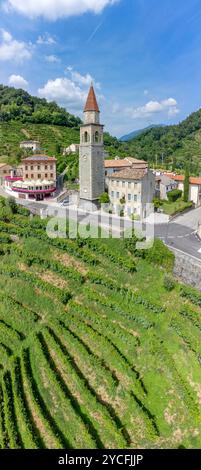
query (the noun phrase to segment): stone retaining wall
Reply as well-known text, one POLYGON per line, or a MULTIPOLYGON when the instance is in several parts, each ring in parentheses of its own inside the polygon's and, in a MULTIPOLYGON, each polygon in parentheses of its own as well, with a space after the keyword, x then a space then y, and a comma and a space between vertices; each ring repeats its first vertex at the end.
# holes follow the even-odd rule
POLYGON ((171 248, 174 253, 175 257, 174 275, 180 279, 180 280, 186 284, 188 284, 195 288, 196 288, 201 291, 201 262, 190 256, 182 253, 178 251, 171 248))

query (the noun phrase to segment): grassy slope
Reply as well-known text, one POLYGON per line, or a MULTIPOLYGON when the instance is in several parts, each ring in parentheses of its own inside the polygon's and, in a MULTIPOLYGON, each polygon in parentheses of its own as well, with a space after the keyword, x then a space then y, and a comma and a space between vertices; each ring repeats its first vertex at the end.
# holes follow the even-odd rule
MULTIPOLYGON (((69 146, 72 143, 80 143, 80 134, 79 129, 52 125, 22 123, 12 121, 14 122, 0 123, 0 162, 5 162, 3 161, 14 163, 16 162, 16 156, 19 151, 19 145, 22 140, 32 139, 41 141, 42 151, 50 155, 54 155, 57 151, 57 144, 62 148, 69 146)), ((112 158, 118 154, 120 156, 125 157, 128 152, 121 150, 121 144, 119 148, 118 140, 105 133, 105 150, 107 150, 112 158)))
MULTIPOLYGON (((46 238, 45 230, 38 231, 34 221, 18 215, 8 223, 1 221, 0 234, 2 238, 6 230, 11 233, 21 235, 17 242, 10 244, 9 253, 0 257, 0 290, 1 294, 0 315, 0 393, 4 394, 0 411, 0 443, 2 447, 74 447, 78 448, 109 447, 117 448, 168 447, 176 448, 180 446, 201 448, 200 425, 201 421, 199 384, 201 347, 201 308, 182 298, 179 285, 169 294, 163 287, 164 272, 142 260, 137 260, 137 273, 127 273, 126 264, 131 258, 125 249, 121 240, 99 240, 94 251, 79 247, 75 241, 66 240, 64 250, 54 245, 55 241, 46 238), (70 291, 72 298, 65 306, 63 295, 64 291, 70 291), (22 238, 23 234, 27 233, 31 224, 31 238, 22 238), (103 245, 110 251, 102 255, 103 245), (187 309, 191 316, 182 314, 187 309), (123 257, 117 260, 117 253, 123 257), (43 237, 39 244, 38 237, 43 237)), ((7 245, 0 243, 1 252, 7 249, 7 245)))
POLYGON ((62 147, 66 147, 72 143, 79 143, 79 132, 77 129, 73 129, 60 126, 47 125, 39 124, 24 124, 17 122, 10 122, 8 123, 0 123, 0 155, 2 160, 3 160, 2 156, 7 156, 7 160, 15 159, 17 151, 19 151, 19 145, 22 140, 32 139, 40 141, 43 151, 46 151, 49 155, 55 154, 57 144, 61 145, 62 147))

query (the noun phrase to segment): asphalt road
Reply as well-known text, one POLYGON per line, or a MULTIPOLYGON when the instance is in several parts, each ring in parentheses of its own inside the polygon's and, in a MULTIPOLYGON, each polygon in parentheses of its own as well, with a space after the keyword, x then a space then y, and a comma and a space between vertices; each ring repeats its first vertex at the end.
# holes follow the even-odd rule
MULTIPOLYGON (((161 238, 168 246, 181 251, 196 258, 201 264, 201 243, 196 234, 198 224, 201 223, 201 207, 199 207, 175 218, 169 222, 152 224, 152 228, 155 238, 161 238)), ((107 230, 112 220, 114 235, 118 236, 121 231, 132 227, 133 223, 129 220, 121 219, 121 223, 119 217, 112 216, 110 219, 110 223, 108 223, 108 216, 103 215, 101 222, 103 229, 107 230), (125 227, 122 227, 123 223, 125 227), (121 229, 120 228, 120 222, 121 224, 121 229)), ((35 213, 40 214, 42 209, 44 211, 51 206, 53 211, 57 212, 57 207, 43 203, 29 202, 21 201, 22 204, 27 206, 35 213)), ((97 214, 92 213, 87 215, 92 225, 97 225, 97 214)), ((76 218, 76 211, 67 207, 66 210, 67 217, 74 219, 76 218)), ((78 211, 78 221, 84 223, 85 214, 82 211, 78 211)), ((135 221, 135 228, 138 228, 138 225, 135 221)), ((6 193, 3 194, 7 196, 6 193)))
MULTIPOLYGON (((194 256, 197 260, 201 262, 201 243, 196 234, 198 223, 201 223, 201 207, 200 207, 177 217, 168 223, 156 223, 152 228, 154 231, 154 237, 162 239, 168 246, 181 251, 189 255, 194 256)), ((114 233, 118 234, 121 230, 131 228, 132 226, 132 221, 121 219, 121 229, 120 228, 120 220, 116 217, 110 217, 110 226, 112 221, 114 233)), ((45 210, 48 206, 44 203, 37 204, 39 203, 30 202, 29 207, 33 210, 38 212, 42 209, 45 210)), ((76 215, 76 211, 67 207, 66 212, 68 217, 75 219, 76 215)), ((108 216, 102 216, 101 224, 104 229, 108 229, 108 216)), ((97 221, 95 213, 88 214, 89 220, 94 226, 97 221)), ((78 220, 84 223, 85 214, 81 210, 78 213, 78 220)), ((135 221, 135 228, 138 228, 138 225, 135 221)))

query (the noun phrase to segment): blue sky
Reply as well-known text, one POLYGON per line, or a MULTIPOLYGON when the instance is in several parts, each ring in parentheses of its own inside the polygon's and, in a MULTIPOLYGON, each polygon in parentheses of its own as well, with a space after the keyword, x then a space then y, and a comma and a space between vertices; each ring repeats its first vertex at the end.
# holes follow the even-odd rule
POLYGON ((0 83, 26 88, 30 93, 56 101, 67 108, 71 112, 81 116, 83 106, 91 79, 94 82, 102 113, 101 118, 108 131, 117 136, 155 123, 177 123, 201 106, 201 5, 199 0, 136 0, 0 0, 0 83))

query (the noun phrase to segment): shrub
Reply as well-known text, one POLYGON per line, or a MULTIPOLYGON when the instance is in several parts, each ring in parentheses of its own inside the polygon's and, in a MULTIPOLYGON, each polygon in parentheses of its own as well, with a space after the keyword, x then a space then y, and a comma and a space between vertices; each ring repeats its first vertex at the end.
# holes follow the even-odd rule
POLYGON ((180 293, 181 297, 187 298, 189 300, 194 304, 200 306, 201 308, 201 293, 196 292, 194 289, 184 286, 186 287, 182 287, 180 293))
POLYGON ((140 215, 136 214, 132 214, 131 216, 131 220, 134 221, 139 221, 140 219, 140 215))
POLYGON ((8 198, 6 202, 7 207, 9 207, 12 213, 12 214, 16 214, 18 209, 18 207, 14 197, 13 198, 12 196, 8 198))
POLYGON ((17 208, 17 213, 20 215, 25 216, 29 216, 30 214, 30 213, 29 209, 26 208, 20 205, 18 205, 17 208))
POLYGON ((3 243, 10 244, 12 241, 9 235, 5 233, 0 232, 0 243, 3 243))
POLYGON ((172 272, 174 264, 174 255, 166 246, 161 240, 157 239, 154 242, 153 246, 149 249, 144 251, 144 255, 145 259, 150 262, 160 266, 164 268, 168 271, 172 272))
POLYGON ((138 238, 135 234, 135 232, 136 231, 132 230, 132 237, 128 238, 125 238, 124 241, 124 245, 127 250, 132 254, 134 255, 138 254, 135 252, 137 251, 136 248, 136 243, 138 242, 138 238))
POLYGON ((100 196, 99 200, 101 204, 108 204, 110 203, 110 199, 108 194, 109 193, 105 192, 100 196))
POLYGON ((155 210, 159 209, 162 205, 163 204, 162 201, 158 198, 154 198, 153 200, 154 208, 155 210))
POLYGON ((178 189, 174 189, 174 190, 168 192, 167 195, 168 199, 170 203, 174 202, 180 198, 181 198, 182 195, 182 191, 178 189))
POLYGON ((174 279, 170 276, 166 275, 164 277, 163 285, 164 283, 164 288, 168 291, 170 292, 171 291, 175 288, 175 283, 174 279))
POLYGON ((65 305, 67 304, 72 297, 71 293, 68 291, 63 291, 61 295, 61 302, 65 305))
POLYGON ((4 222, 9 222, 12 218, 12 213, 11 209, 7 206, 8 207, 4 206, 6 207, 3 206, 0 210, 0 220, 4 222))

